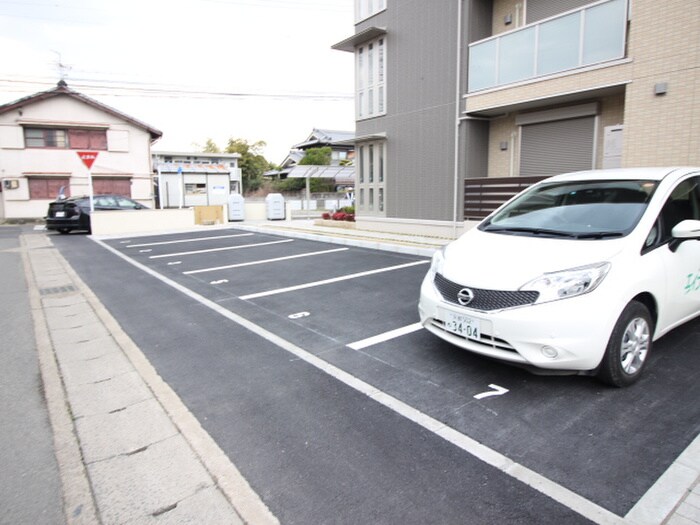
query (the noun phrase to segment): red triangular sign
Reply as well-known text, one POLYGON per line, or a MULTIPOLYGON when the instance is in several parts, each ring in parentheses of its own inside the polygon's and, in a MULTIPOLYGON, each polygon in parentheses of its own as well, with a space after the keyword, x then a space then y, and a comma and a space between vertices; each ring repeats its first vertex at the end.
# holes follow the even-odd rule
POLYGON ((99 152, 93 151, 78 151, 77 153, 80 158, 86 167, 90 169, 95 161, 99 152))

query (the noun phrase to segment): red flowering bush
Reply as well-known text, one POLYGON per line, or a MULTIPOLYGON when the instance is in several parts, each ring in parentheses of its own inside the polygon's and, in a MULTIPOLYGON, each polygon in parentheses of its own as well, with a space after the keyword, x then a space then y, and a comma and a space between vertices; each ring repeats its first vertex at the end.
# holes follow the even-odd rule
POLYGON ((322 219, 325 220, 330 220, 331 218, 331 214, 327 212, 324 212, 322 215, 322 219))

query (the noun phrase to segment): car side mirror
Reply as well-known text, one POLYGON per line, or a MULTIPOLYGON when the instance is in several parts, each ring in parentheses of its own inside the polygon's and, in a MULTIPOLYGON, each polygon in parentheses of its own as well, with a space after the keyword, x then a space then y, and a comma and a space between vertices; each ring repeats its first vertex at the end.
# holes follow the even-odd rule
POLYGON ((672 252, 675 252, 682 243, 686 240, 690 240, 695 239, 700 240, 700 220, 684 220, 674 226, 671 232, 672 238, 671 242, 669 243, 669 247, 672 252))

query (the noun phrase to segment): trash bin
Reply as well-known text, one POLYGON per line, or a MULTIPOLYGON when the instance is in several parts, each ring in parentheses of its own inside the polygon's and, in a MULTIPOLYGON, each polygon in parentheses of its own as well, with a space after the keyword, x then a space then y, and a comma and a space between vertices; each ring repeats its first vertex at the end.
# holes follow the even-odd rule
POLYGON ((240 194, 234 193, 229 195, 228 201, 229 221, 241 221, 245 220, 245 198, 240 194))
POLYGON ((276 193, 269 193, 265 199, 266 203, 266 216, 268 220, 285 219, 285 205, 284 198, 282 194, 276 193))

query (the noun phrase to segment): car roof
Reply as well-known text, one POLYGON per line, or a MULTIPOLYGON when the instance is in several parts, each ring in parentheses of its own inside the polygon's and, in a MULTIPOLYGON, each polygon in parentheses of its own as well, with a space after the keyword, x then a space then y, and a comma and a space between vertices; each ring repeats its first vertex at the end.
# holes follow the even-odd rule
POLYGON ((546 179, 547 182, 566 181, 627 180, 651 180, 660 181, 668 177, 680 177, 686 174, 695 172, 700 173, 700 168, 696 167, 643 167, 639 168, 630 168, 608 169, 583 171, 561 174, 546 179))

